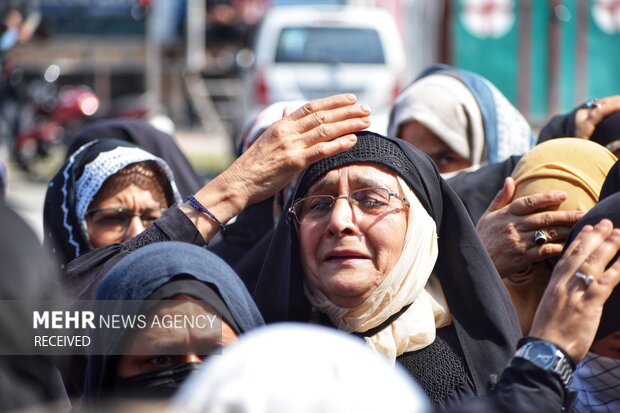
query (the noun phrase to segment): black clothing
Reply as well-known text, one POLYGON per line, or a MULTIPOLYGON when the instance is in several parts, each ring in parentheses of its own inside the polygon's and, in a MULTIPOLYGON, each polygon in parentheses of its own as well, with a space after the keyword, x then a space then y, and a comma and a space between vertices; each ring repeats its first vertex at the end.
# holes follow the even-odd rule
POLYGON ((567 114, 560 114, 553 116, 550 120, 541 130, 539 134, 538 144, 551 139, 563 137, 575 137, 576 126, 575 121, 575 112, 585 106, 581 106, 576 108, 571 112, 567 114))
POLYGON ((512 156, 502 162, 495 164, 490 164, 483 166, 476 171, 466 172, 462 172, 447 180, 448 183, 457 194, 463 203, 475 226, 496 195, 503 187, 505 178, 511 175, 516 165, 523 156, 519 155, 517 156, 512 156))
MULTIPOLYGON (((266 200, 248 207, 239 214, 234 223, 226 225, 226 230, 220 234, 221 238, 219 242, 210 244, 208 249, 216 254, 226 261, 229 265, 236 267, 253 248, 265 234, 271 231, 274 225, 273 212, 273 196, 266 200)), ((260 270, 260 262, 257 269, 260 270)))
POLYGON ((72 141, 67 153, 71 154, 83 145, 96 139, 117 139, 137 145, 152 154, 166 161, 173 173, 175 181, 183 198, 187 195, 195 193, 204 185, 204 180, 198 176, 185 156, 180 150, 174 141, 173 137, 157 129, 143 120, 122 118, 105 120, 90 124, 83 128, 72 141))
MULTIPOLYGON (((615 193, 601 200, 576 223, 572 229, 565 243, 563 253, 564 253, 570 244, 577 236, 583 227, 587 225, 595 225, 605 218, 611 220, 615 228, 620 228, 620 193, 615 193)), ((599 326, 594 341, 598 340, 616 332, 620 330, 620 313, 618 310, 620 307, 620 286, 616 286, 605 303, 599 326)), ((610 261, 610 265, 620 257, 620 252, 610 261)))
POLYGON ((575 394, 566 390, 557 376, 550 372, 542 369, 527 360, 515 358, 503 371, 498 382, 489 394, 471 400, 461 406, 449 411, 451 413, 564 413, 570 412, 575 394))
POLYGON ((144 246, 154 243, 165 241, 181 241, 203 247, 207 244, 194 225, 185 214, 173 205, 163 216, 157 220, 143 232, 124 244, 113 244, 90 251, 82 255, 68 264, 64 276, 63 283, 68 293, 73 297, 81 299, 94 299, 98 286, 104 276, 117 262, 130 253, 144 246))
MULTIPOLYGON (((30 302, 36 300, 46 300, 62 302, 64 298, 61 292, 58 274, 50 254, 42 248, 39 241, 33 232, 14 211, 0 203, 0 227, 3 233, 0 242, 0 300, 14 300, 15 312, 0 312, 0 330, 2 334, 0 345, 4 354, 17 353, 21 345, 28 339, 30 332, 25 326, 32 326, 32 309, 30 302)), ((0 412, 31 408, 37 405, 58 402, 68 402, 60 375, 54 364, 56 360, 49 356, 40 355, 26 356, 0 356, 0 412)))
POLYGON ((620 112, 614 112, 603 119, 598 123, 590 139, 591 140, 607 147, 611 150, 615 150, 619 148, 612 148, 609 146, 620 139, 620 112))
MULTIPOLYGON (((587 107, 585 103, 566 114, 560 114, 553 117, 542 129, 540 133, 538 143, 551 139, 565 137, 576 137, 576 111, 587 107)), ((607 146, 612 144, 620 139, 620 112, 616 112, 607 116, 596 125, 595 129, 589 139, 590 140, 606 147, 611 150, 618 149, 607 146)))
POLYGON ((423 389, 435 408, 439 410, 445 410, 460 405, 462 401, 473 398, 476 394, 476 389, 468 370, 466 360, 461 348, 454 326, 451 325, 437 330, 435 341, 429 346, 417 351, 403 354, 396 359, 411 375, 423 389), (437 377, 442 377, 441 381, 436 380, 437 377))
MULTIPOLYGON (((211 306, 216 312, 219 319, 225 320, 238 335, 263 325, 263 320, 248 291, 230 267, 217 256, 203 248, 186 243, 174 242, 159 242, 145 247, 125 257, 112 268, 102 281, 96 295, 95 313, 122 314, 118 309, 124 300, 165 300, 181 294, 189 295, 211 306)), ((132 333, 132 329, 95 329, 90 332, 93 336, 93 342, 102 344, 105 354, 101 355, 89 355, 84 390, 84 401, 95 405, 104 397, 116 391, 115 387, 117 383, 116 368, 122 352, 132 333)), ((133 382, 133 386, 152 387, 161 379, 165 380, 167 390, 180 385, 179 381, 188 376, 184 374, 174 380, 169 380, 175 373, 174 368, 159 377, 137 377, 133 382)), ((145 314, 153 304, 149 301, 135 313, 145 314)))
POLYGON ((617 161, 612 167, 609 171, 605 180, 601 188, 601 191, 599 195, 599 202, 608 197, 620 191, 620 161, 617 161))
MULTIPOLYGON (((386 166, 403 178, 412 189, 437 225, 439 253, 433 272, 438 275, 453 318, 454 326, 477 394, 482 394, 487 390, 489 377, 500 372, 514 352, 514 347, 520 334, 516 314, 505 289, 472 224, 463 205, 454 192, 440 176, 435 165, 430 158, 404 141, 384 137, 368 132, 360 132, 355 146, 351 149, 310 166, 302 175, 299 186, 284 211, 288 209, 291 203, 304 195, 304 191, 317 179, 332 168, 353 164, 376 163, 386 166)), ((303 291, 303 273, 295 227, 283 217, 277 228, 254 292, 254 297, 267 322, 287 321, 309 321, 311 314, 311 307, 303 291)))

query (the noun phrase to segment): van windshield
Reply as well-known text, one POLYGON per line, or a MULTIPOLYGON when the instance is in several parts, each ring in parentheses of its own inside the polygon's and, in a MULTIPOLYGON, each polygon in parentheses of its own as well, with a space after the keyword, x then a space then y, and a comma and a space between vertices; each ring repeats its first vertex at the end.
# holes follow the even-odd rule
POLYGON ((275 61, 279 63, 325 63, 384 64, 385 60, 383 48, 378 34, 375 30, 363 28, 302 27, 291 27, 282 29, 278 43, 275 61))

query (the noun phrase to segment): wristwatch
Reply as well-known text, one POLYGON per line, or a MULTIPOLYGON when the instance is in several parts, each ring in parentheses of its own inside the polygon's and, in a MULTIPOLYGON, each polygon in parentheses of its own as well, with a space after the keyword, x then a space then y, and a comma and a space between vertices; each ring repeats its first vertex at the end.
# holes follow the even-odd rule
POLYGON ((553 344, 543 340, 538 339, 524 343, 516 352, 515 356, 529 361, 542 369, 549 371, 558 376, 566 388, 568 388, 573 376, 575 369, 573 360, 562 350, 553 344))

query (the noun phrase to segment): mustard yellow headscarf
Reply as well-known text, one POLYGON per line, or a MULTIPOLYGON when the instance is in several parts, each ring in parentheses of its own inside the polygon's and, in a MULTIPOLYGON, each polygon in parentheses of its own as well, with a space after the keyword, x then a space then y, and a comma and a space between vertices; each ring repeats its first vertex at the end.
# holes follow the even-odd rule
MULTIPOLYGON (((607 174, 616 161, 616 157, 609 150, 597 143, 588 140, 576 138, 561 138, 547 141, 536 146, 523 156, 515 168, 512 175, 515 180, 516 190, 514 198, 555 190, 561 190, 567 194, 566 200, 558 206, 545 209, 567 211, 577 210, 585 212, 591 209, 598 201, 600 191, 607 174)), ((530 265, 519 272, 508 276, 503 280, 518 314, 523 334, 528 335, 533 318, 548 282, 551 271, 542 262, 541 265, 530 265)))
POLYGON ((588 140, 577 138, 561 138, 547 141, 536 146, 523 156, 512 173, 516 186, 515 198, 553 190, 561 190, 567 194, 567 199, 559 206, 551 209, 568 211, 572 210, 589 211, 598 201, 600 191, 607 174, 617 159, 609 150, 599 144, 588 140))

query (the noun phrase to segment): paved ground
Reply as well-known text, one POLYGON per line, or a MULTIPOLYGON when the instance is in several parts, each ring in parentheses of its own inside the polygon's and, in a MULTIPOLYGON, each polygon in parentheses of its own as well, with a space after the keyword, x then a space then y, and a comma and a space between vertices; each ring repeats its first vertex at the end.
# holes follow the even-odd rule
MULTIPOLYGON (((34 181, 17 168, 11 167, 9 171, 7 194, 7 201, 32 227, 42 240, 43 230, 42 221, 43 205, 47 184, 43 181, 34 181)), ((230 159, 232 150, 230 140, 224 136, 207 135, 199 131, 178 131, 175 135, 180 148, 188 157, 192 161, 196 159, 215 158, 230 159)))

